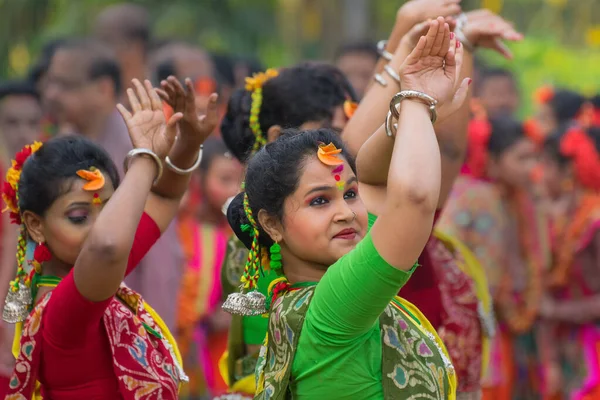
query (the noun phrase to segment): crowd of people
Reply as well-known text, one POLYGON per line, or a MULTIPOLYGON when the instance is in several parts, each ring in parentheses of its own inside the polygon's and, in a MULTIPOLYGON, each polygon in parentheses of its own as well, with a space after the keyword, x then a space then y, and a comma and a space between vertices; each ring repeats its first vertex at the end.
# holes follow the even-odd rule
POLYGON ((64 38, 47 43, 26 79, 0 82, 0 171, 5 209, 0 230, 0 286, 4 305, 0 339, 0 394, 7 399, 187 399, 327 399, 600 400, 600 137, 600 96, 588 97, 567 88, 543 86, 535 93, 533 114, 521 121, 517 113, 525 100, 511 71, 483 64, 476 53, 493 50, 512 60, 507 42, 525 40, 512 24, 489 10, 462 10, 460 0, 410 0, 400 7, 388 40, 343 45, 332 62, 310 61, 268 70, 256 60, 208 52, 195 44, 153 37, 149 12, 142 5, 126 3, 109 6, 98 15, 88 38, 64 38))

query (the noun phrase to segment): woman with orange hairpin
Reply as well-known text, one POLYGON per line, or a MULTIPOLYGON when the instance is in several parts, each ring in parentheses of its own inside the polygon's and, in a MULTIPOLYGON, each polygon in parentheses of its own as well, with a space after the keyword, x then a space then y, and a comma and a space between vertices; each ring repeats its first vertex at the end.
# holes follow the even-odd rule
POLYGON ((535 321, 541 296, 542 273, 548 262, 547 230, 544 223, 544 218, 527 189, 530 185, 529 176, 535 161, 536 148, 519 122, 506 118, 488 119, 485 110, 474 102, 472 108, 474 116, 469 124, 467 157, 461 175, 457 180, 440 219, 438 229, 459 238, 475 253, 485 267, 491 293, 494 299, 501 329, 493 341, 491 366, 484 380, 484 399, 510 400, 530 397, 537 390, 530 378, 536 374, 536 358, 533 345, 532 325, 535 321))
POLYGON ((552 215, 552 267, 548 279, 548 296, 543 299, 540 309, 546 327, 543 359, 546 363, 546 391, 548 395, 560 394, 573 400, 600 399, 600 329, 597 324, 600 316, 600 129, 596 127, 586 129, 573 125, 546 140, 543 150, 544 180, 548 194, 552 199, 561 198, 564 206, 552 215))

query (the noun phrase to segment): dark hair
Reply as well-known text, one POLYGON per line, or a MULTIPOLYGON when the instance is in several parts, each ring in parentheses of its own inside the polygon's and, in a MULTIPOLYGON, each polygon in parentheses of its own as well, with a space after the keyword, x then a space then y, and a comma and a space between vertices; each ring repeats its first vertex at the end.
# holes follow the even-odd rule
POLYGON ((28 80, 37 85, 42 77, 45 75, 49 67, 52 58, 55 53, 67 40, 66 38, 58 38, 45 43, 40 52, 40 55, 38 60, 30 69, 28 73, 28 80))
POLYGON ((227 147, 221 138, 211 137, 206 140, 203 145, 202 156, 199 168, 201 172, 205 173, 210 167, 215 159, 220 156, 225 156, 229 152, 227 147))
POLYGON ((376 44, 371 41, 364 41, 358 42, 348 43, 342 46, 338 49, 336 53, 335 60, 338 60, 342 57, 348 54, 357 53, 365 54, 370 57, 375 61, 379 60, 379 55, 376 44))
POLYGON ((495 157, 500 157, 503 153, 520 140, 526 137, 522 123, 516 120, 506 116, 501 117, 490 118, 491 134, 488 144, 488 150, 490 154, 495 157))
POLYGON ((105 8, 98 17, 98 21, 111 21, 113 30, 123 39, 141 41, 147 51, 151 38, 150 16, 147 8, 140 4, 130 3, 120 3, 105 8))
POLYGON ((38 101, 40 101, 40 97, 33 83, 26 81, 6 81, 0 83, 0 101, 9 96, 29 96, 33 98, 38 101))
MULTIPOLYGON (((342 149, 341 155, 346 159, 352 170, 356 174, 356 169, 353 157, 348 152, 339 136, 334 130, 323 129, 304 131, 289 129, 284 132, 282 136, 272 143, 268 144, 256 153, 250 160, 247 167, 245 183, 245 189, 254 219, 258 222, 257 215, 261 209, 281 219, 283 218, 283 207, 285 199, 297 189, 301 173, 307 158, 316 154, 320 143, 333 143, 337 148, 342 149)), ((236 235, 250 249, 252 239, 249 232, 242 232, 241 225, 249 223, 244 211, 243 202, 243 192, 236 196, 229 206, 227 216, 229 223, 236 235)), ((269 246, 274 243, 259 225, 259 243, 263 246, 269 246)))
MULTIPOLYGON (((267 81, 264 85, 262 91, 263 98, 259 116, 260 127, 265 134, 271 126, 278 125, 284 128, 297 128, 306 122, 331 119, 334 108, 343 104, 346 99, 356 100, 356 96, 349 82, 340 70, 331 65, 322 63, 306 62, 280 71, 278 76, 267 81)), ((221 124, 221 134, 232 154, 242 162, 246 161, 250 154, 255 141, 255 137, 249 125, 251 102, 251 92, 240 89, 233 93, 228 105, 227 112, 221 124)))
POLYGON ((93 166, 101 170, 109 176, 115 188, 119 185, 119 177, 116 166, 106 151, 89 140, 79 136, 66 136, 51 139, 42 146, 38 151, 28 158, 23 167, 18 185, 19 211, 23 212, 28 210, 43 216, 54 201, 68 190, 67 182, 77 177, 76 172, 81 169, 88 169, 93 166))
POLYGON ((76 38, 67 41, 60 45, 59 50, 71 50, 80 52, 84 54, 87 60, 87 74, 89 79, 93 80, 104 77, 110 78, 113 82, 116 97, 118 96, 122 88, 121 71, 119 64, 114 54, 111 49, 101 42, 95 39, 87 38, 76 38))
POLYGON ((514 75, 510 70, 503 68, 496 67, 488 68, 483 68, 480 72, 478 77, 479 81, 476 87, 479 95, 486 81, 495 78, 505 78, 510 79, 512 83, 515 90, 517 89, 517 84, 516 79, 514 75))
POLYGON ((561 124, 575 118, 586 101, 585 97, 574 91, 563 89, 555 90, 553 97, 548 103, 554 113, 555 117, 559 124, 561 124))

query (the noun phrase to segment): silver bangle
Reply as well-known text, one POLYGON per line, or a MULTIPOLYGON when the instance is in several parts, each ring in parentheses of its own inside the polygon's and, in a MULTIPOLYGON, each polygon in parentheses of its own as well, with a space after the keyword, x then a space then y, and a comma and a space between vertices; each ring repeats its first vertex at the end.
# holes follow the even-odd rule
POLYGON ((196 162, 190 168, 186 169, 182 169, 178 167, 173 164, 168 156, 164 159, 166 164, 169 168, 171 170, 177 174, 182 175, 186 175, 191 173, 198 168, 201 162, 202 158, 203 151, 203 147, 201 144, 200 148, 196 162))
POLYGON ((456 17, 456 26, 454 32, 457 38, 469 52, 473 52, 475 47, 466 37, 464 34, 463 29, 468 23, 468 19, 467 15, 463 12, 456 17))
POLYGON ((382 86, 385 87, 387 87, 388 83, 382 75, 378 73, 377 72, 374 76, 374 80, 382 86))
POLYGON ((377 50, 381 57, 383 57, 385 60, 390 61, 392 60, 393 56, 391 53, 386 50, 386 48, 388 41, 386 40, 380 40, 377 44, 377 50))
POLYGON ((393 69, 389 64, 386 64, 384 67, 384 71, 389 75, 397 82, 399 86, 401 86, 401 82, 399 74, 395 71, 393 69))
POLYGON ((163 168, 162 163, 159 157, 152 151, 148 149, 142 148, 136 148, 129 151, 124 161, 124 172, 127 173, 131 159, 137 156, 145 155, 150 157, 156 163, 158 171, 155 179, 154 180, 155 185, 163 174, 163 168))
POLYGON ((386 117, 385 126, 387 136, 394 137, 398 126, 392 122, 393 118, 398 119, 400 115, 397 108, 404 99, 417 99, 429 106, 430 118, 433 125, 437 118, 436 106, 438 102, 434 98, 422 92, 411 90, 406 90, 400 92, 395 95, 390 102, 390 109, 386 117))

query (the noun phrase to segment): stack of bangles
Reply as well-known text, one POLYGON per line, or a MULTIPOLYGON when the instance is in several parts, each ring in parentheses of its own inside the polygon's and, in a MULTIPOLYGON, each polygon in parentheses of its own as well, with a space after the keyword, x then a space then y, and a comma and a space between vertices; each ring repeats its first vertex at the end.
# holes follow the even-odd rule
MULTIPOLYGON (((124 161, 124 171, 127 172, 132 158, 144 155, 150 157, 156 164, 158 169, 157 176, 154 181, 155 185, 161 177, 163 172, 163 166, 159 157, 151 150, 143 148, 137 148, 129 151, 124 161)), ((203 145, 201 145, 199 151, 197 159, 191 167, 187 169, 181 169, 173 164, 168 156, 166 156, 164 161, 168 168, 175 173, 181 175, 186 175, 191 173, 199 167, 202 159, 203 145)))
MULTIPOLYGON (((463 30, 467 23, 468 19, 467 15, 465 13, 461 13, 456 18, 456 25, 454 32, 457 38, 463 45, 466 50, 473 53, 474 45, 465 37, 463 30)), ((382 40, 377 43, 377 49, 380 56, 389 62, 393 59, 393 54, 386 50, 388 40, 382 40)), ((399 74, 390 67, 388 63, 384 67, 384 71, 389 75, 400 85, 400 79, 399 74)), ((388 83, 381 73, 376 73, 374 76, 374 80, 382 86, 387 87, 388 83)))

